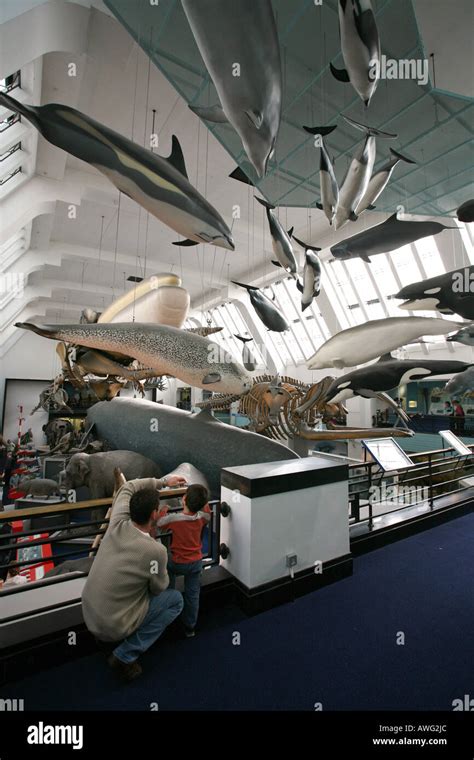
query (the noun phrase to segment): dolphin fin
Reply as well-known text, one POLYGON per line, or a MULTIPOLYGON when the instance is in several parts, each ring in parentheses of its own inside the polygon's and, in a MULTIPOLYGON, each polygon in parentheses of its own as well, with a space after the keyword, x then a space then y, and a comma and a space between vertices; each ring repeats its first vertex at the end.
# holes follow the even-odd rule
POLYGON ((184 157, 178 138, 174 134, 172 137, 172 148, 170 156, 168 156, 166 160, 185 177, 188 179, 188 175, 186 169, 184 157))
POLYGON ((258 131, 263 123, 263 114, 259 111, 255 109, 248 109, 245 113, 246 115, 258 131))
POLYGON ((356 213, 353 211, 352 210, 350 216, 349 214, 349 219, 354 222, 357 221, 358 217, 356 213))
POLYGON ((232 283, 236 285, 244 288, 248 290, 259 290, 259 288, 255 286, 249 285, 234 281, 231 281, 232 283))
POLYGON ((346 69, 339 69, 335 68, 331 62, 330 64, 330 70, 335 79, 341 82, 347 83, 351 81, 348 73, 346 69))
POLYGON ((201 119, 215 123, 228 123, 228 120, 221 105, 217 104, 213 106, 198 106, 188 105, 191 111, 201 118, 201 119))
POLYGON ((351 125, 360 130, 365 132, 370 135, 376 136, 389 139, 395 139, 398 135, 396 134, 385 132, 376 128, 372 127, 366 125, 356 121, 346 116, 343 116, 344 120, 351 125))
POLYGON ((171 243, 174 245, 186 247, 199 245, 199 242, 188 239, 186 239, 182 241, 175 241, 171 243))
POLYGON ((229 177, 242 182, 249 185, 254 186, 254 184, 251 179, 247 176, 239 165, 229 176, 229 177))
POLYGON ((370 204, 367 206, 367 210, 375 210, 376 208, 376 206, 372 204, 370 204))
POLYGON ((256 200, 267 209, 270 210, 274 210, 275 208, 275 206, 267 201, 256 196, 254 196, 255 200, 256 200))
POLYGON ((319 201, 318 203, 317 201, 316 206, 318 209, 323 211, 324 209, 323 210, 323 206, 319 201))
POLYGON ((377 361, 377 363, 380 362, 384 362, 394 360, 394 357, 391 352, 384 353, 386 354, 381 355, 377 361))
POLYGON ((303 293, 304 288, 300 280, 298 279, 296 282, 296 286, 299 292, 303 293))
POLYGON ((275 265, 275 266, 282 267, 281 263, 275 260, 271 260, 271 263, 275 265))
POLYGON ((214 372, 215 373, 210 373, 205 376, 202 380, 203 385, 204 384, 209 384, 216 383, 220 381, 222 377, 220 373, 214 372))
POLYGON ((310 127, 308 126, 303 126, 303 129, 310 134, 316 135, 325 136, 333 132, 337 127, 337 125, 325 126, 327 127, 319 126, 310 127))
POLYGON ((293 236, 293 239, 302 247, 306 250, 310 249, 311 250, 318 251, 322 250, 322 249, 312 245, 306 243, 300 240, 295 236, 293 236))
POLYGON ((390 148, 390 151, 393 156, 399 160, 403 161, 410 164, 416 164, 417 162, 409 158, 398 152, 392 148, 390 148))
POLYGON ((292 226, 288 231, 287 229, 287 233, 290 238, 292 237, 294 230, 294 226, 292 226))

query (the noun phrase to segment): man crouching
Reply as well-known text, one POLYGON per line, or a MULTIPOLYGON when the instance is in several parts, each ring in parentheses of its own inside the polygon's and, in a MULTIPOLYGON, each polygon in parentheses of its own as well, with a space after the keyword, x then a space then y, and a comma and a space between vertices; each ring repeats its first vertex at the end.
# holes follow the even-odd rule
POLYGON ((142 669, 137 660, 159 637, 165 629, 182 611, 183 603, 181 594, 176 590, 168 589, 167 552, 164 546, 150 535, 158 518, 159 498, 157 490, 167 486, 180 486, 187 482, 179 476, 171 476, 166 479, 149 478, 129 481, 122 486, 116 495, 108 527, 90 571, 82 595, 82 606, 85 623, 90 632, 99 640, 109 642, 120 642, 108 660, 110 666, 118 671, 125 680, 132 681, 141 674, 142 669))

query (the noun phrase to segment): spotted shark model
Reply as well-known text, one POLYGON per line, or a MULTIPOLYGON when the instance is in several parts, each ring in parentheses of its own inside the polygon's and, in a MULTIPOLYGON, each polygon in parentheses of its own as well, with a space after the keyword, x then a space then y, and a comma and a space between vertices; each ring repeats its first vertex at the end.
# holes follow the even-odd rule
POLYGON ((106 176, 113 185, 167 225, 193 243, 208 243, 231 250, 235 248, 230 230, 220 215, 188 181, 182 151, 177 138, 173 136, 172 152, 168 159, 156 155, 75 109, 59 104, 52 104, 36 107, 24 105, 5 93, 0 93, 0 104, 28 119, 49 142, 93 166, 106 176))

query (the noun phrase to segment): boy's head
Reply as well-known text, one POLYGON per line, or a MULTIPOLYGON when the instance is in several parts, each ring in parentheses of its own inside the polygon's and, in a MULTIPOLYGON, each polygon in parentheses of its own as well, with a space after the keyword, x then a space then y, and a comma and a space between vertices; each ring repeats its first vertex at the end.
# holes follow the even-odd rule
POLYGON ((188 510, 195 514, 205 506, 209 499, 209 494, 207 489, 205 486, 198 484, 193 484, 188 487, 186 494, 183 496, 183 500, 188 510))
POLYGON ((159 509, 159 495, 157 491, 152 489, 142 489, 133 494, 130 500, 130 514, 132 521, 141 526, 148 524, 154 511, 159 509))

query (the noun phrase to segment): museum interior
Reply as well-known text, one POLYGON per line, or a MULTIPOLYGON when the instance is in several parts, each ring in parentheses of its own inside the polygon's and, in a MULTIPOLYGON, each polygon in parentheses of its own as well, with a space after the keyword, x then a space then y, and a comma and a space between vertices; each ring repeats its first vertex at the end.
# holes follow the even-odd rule
POLYGON ((473 687, 474 371, 473 4, 468 0, 323 0, 0 0, 0 675, 1 709, 42 710, 460 711, 474 709, 473 687))

